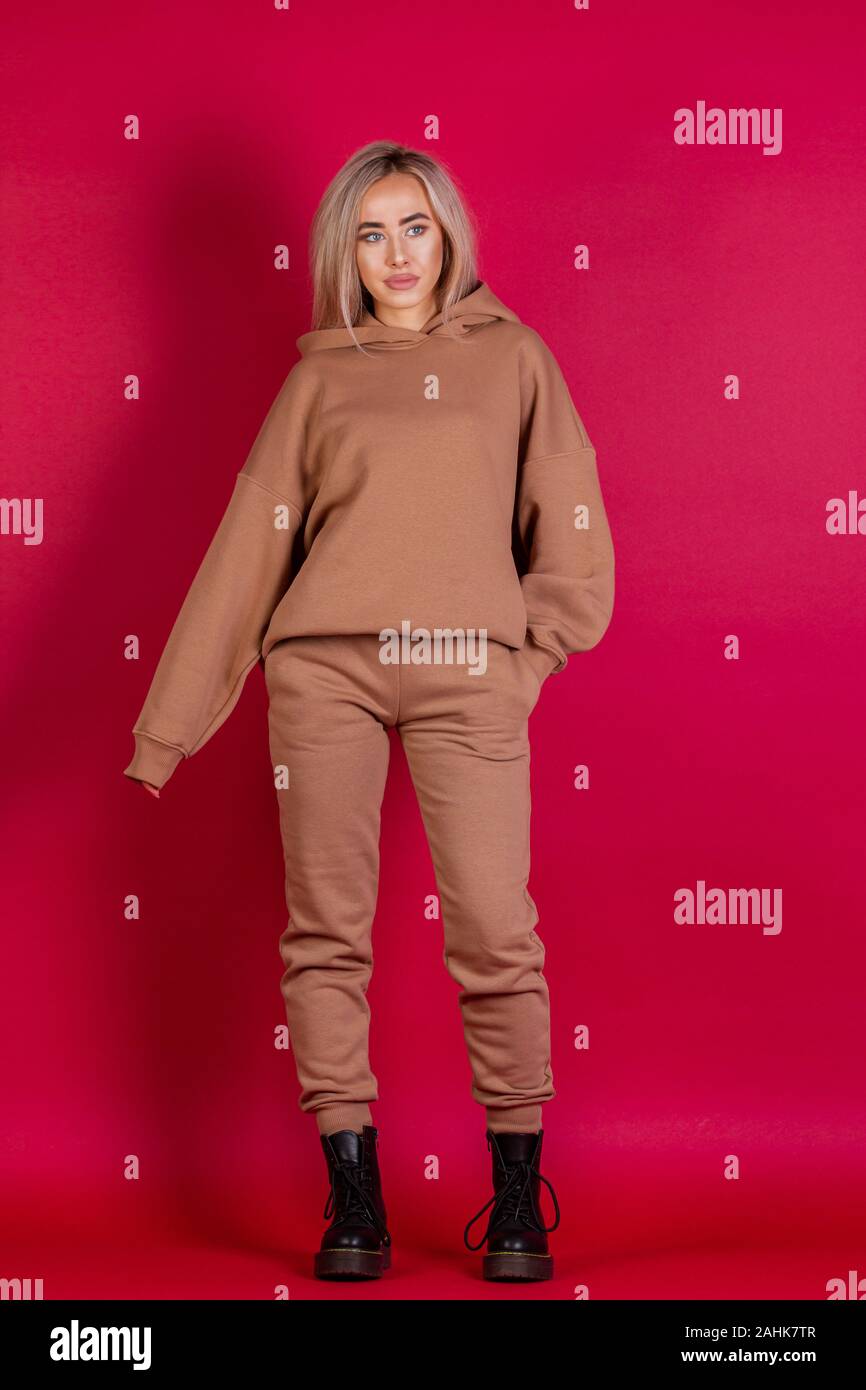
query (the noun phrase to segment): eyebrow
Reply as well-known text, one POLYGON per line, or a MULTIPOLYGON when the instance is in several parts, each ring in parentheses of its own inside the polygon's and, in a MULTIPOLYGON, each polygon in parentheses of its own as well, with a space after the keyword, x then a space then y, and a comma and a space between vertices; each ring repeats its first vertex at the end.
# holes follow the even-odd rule
MULTIPOLYGON (((402 226, 407 223, 416 221, 422 219, 429 221, 431 220, 428 215, 422 212, 416 212, 399 220, 398 225, 402 226)), ((360 231, 366 228, 383 229, 385 224, 381 222, 369 221, 359 223, 357 231, 360 231)))

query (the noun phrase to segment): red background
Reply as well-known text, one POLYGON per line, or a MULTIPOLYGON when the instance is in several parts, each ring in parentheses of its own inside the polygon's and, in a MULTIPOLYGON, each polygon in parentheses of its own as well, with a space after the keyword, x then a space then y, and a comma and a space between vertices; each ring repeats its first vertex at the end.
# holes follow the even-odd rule
POLYGON ((3 495, 44 498, 44 543, 2 535, 3 898, 0 1277, 43 1278, 45 1296, 270 1298, 279 1283, 295 1298, 570 1298, 585 1284, 591 1298, 827 1298, 827 1280, 866 1270, 864 1231, 864 537, 827 534, 826 501, 865 487, 863 8, 857 3, 606 4, 484 2, 370 12, 342 0, 292 2, 288 13, 263 4, 8 6, 3 85, 3 495), (552 1002, 555 1099, 545 1110, 544 1169, 563 1207, 551 1285, 484 1285, 461 1230, 491 1193, 483 1111, 471 1098, 456 990, 441 960, 441 925, 423 919, 433 871, 399 740, 386 796, 371 1003, 381 1156, 396 1263, 375 1285, 325 1285, 310 1276, 328 1184, 313 1120, 299 1113, 292 1058, 272 1045, 283 1014, 277 941, 285 923, 277 810, 268 761, 265 684, 257 667, 232 718, 154 801, 121 775, 153 667, 258 427, 308 328, 307 227, 327 181, 356 147, 385 136, 428 150, 456 174, 480 225, 480 275, 556 353, 595 447, 617 555, 617 608, 604 641, 547 683, 533 716, 533 876, 552 1002), (783 108, 783 151, 674 144, 673 112, 697 104, 783 108), (702 879, 710 886, 783 889, 783 931, 675 924, 673 893, 702 879), (122 659, 126 634, 140 634, 141 662, 122 659), (123 400, 123 377, 141 376, 141 401, 123 400), (141 921, 124 920, 126 894, 140 894, 141 921), (590 246, 590 270, 572 269, 572 248, 590 246), (586 763, 590 790, 572 790, 572 768, 586 763), (273 269, 276 244, 290 246, 292 269, 273 269), (140 141, 122 138, 127 114, 141 117, 140 141), (723 399, 726 374, 740 376, 741 399, 723 399), (123 1178, 125 1155, 140 1156, 140 1180, 123 1178), (439 1181, 423 1178, 428 1154, 440 1159, 439 1181), (740 637, 739 661, 722 655, 730 633, 740 637), (723 1177, 727 1155, 740 1158, 739 1180, 723 1177), (438 141, 423 136, 431 112, 442 122, 438 141))

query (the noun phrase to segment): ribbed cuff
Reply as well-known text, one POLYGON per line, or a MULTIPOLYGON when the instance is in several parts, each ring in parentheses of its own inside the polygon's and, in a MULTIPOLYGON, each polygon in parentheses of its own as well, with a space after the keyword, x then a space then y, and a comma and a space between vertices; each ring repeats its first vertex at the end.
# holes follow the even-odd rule
POLYGON ((186 756, 183 750, 175 746, 160 741, 138 731, 134 731, 135 751, 132 761, 124 771, 124 775, 136 781, 147 782, 158 789, 162 788, 169 779, 180 761, 186 756))
POLYGON ((320 1135, 328 1135, 344 1129, 353 1129, 360 1133, 364 1126, 373 1126, 373 1121, 368 1104, 364 1102, 341 1102, 321 1106, 315 1112, 317 1124, 320 1135))
POLYGON ((508 1108, 486 1106, 487 1128, 496 1133, 537 1133, 542 1123, 542 1107, 539 1102, 508 1108))
POLYGON ((528 630, 521 650, 523 655, 532 666, 541 685, 554 669, 564 669, 565 659, 557 652, 536 642, 528 630))

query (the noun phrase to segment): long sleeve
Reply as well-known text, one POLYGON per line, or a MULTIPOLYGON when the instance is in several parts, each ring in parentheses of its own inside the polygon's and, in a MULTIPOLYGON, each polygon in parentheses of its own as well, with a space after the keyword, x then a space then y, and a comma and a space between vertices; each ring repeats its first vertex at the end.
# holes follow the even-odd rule
POLYGON ((225 512, 196 573, 163 650, 142 709, 134 726, 135 754, 124 775, 162 788, 183 758, 192 756, 213 736, 235 707, 250 669, 260 657, 262 641, 273 612, 291 582, 293 542, 303 521, 305 444, 316 391, 308 373, 296 364, 273 401, 234 484, 225 512))
POLYGON ((572 400, 557 361, 538 334, 531 330, 521 358, 521 432, 515 522, 520 579, 527 612, 527 653, 541 676, 564 669, 569 654, 589 650, 599 642, 611 621, 614 599, 614 550, 598 477, 596 453, 572 400))

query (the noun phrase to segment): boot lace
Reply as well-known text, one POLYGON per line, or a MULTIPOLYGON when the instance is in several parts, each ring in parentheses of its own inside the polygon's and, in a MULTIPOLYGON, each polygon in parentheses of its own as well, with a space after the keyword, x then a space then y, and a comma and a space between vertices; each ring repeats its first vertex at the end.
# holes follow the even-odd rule
POLYGON ((464 1231, 464 1242, 469 1250, 474 1251, 480 1249, 497 1225, 507 1222, 520 1222, 533 1229, 546 1233, 552 1232, 559 1225, 560 1211, 555 1193, 551 1184, 530 1161, 519 1161, 505 1165, 508 1172, 508 1178, 501 1190, 493 1195, 468 1223, 464 1231), (533 1175, 547 1186, 554 1204, 556 1215, 553 1225, 545 1227, 535 1203, 532 1185, 533 1175), (468 1238, 470 1229, 491 1205, 493 1206, 484 1235, 476 1245, 471 1245, 468 1238))
POLYGON ((345 1185, 341 1214, 334 1225, 345 1224, 352 1216, 361 1217, 377 1230, 385 1246, 391 1245, 391 1235, 372 1203, 372 1195, 367 1190, 373 1181, 369 1167, 359 1167, 354 1164, 334 1161, 332 1166, 331 1185, 323 1216, 326 1220, 335 1212, 337 1203, 337 1175, 341 1176, 345 1185))

